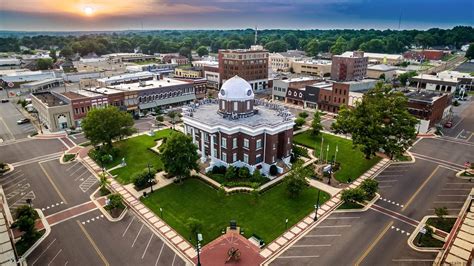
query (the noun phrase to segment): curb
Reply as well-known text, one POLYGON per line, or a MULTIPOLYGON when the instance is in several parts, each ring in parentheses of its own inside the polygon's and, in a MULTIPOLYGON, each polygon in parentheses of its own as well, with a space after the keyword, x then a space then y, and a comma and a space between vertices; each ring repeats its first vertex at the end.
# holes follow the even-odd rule
POLYGON ((42 242, 48 237, 51 232, 51 227, 45 217, 43 213, 40 209, 35 209, 40 217, 41 220, 43 224, 45 230, 45 234, 39 239, 20 257, 18 261, 23 264, 26 265, 26 259, 42 242))
POLYGON ((364 212, 368 210, 381 196, 377 192, 373 199, 366 203, 364 207, 359 209, 344 209, 332 211, 335 213, 345 213, 360 212, 364 212))
POLYGON ((391 163, 395 165, 406 164, 412 164, 416 162, 416 160, 414 156, 413 156, 411 152, 407 151, 406 151, 411 158, 411 160, 409 161, 394 161, 391 163))
POLYGON ((469 180, 474 179, 474 176, 468 177, 470 176, 462 176, 462 174, 467 170, 462 170, 456 173, 456 177, 461 178, 459 179, 469 180))
POLYGON ((438 216, 431 215, 427 215, 429 216, 424 216, 423 218, 415 229, 411 234, 407 241, 409 247, 416 251, 421 252, 429 252, 431 253, 438 252, 443 249, 441 248, 432 248, 428 247, 422 248, 424 247, 418 247, 414 244, 413 243, 418 234, 422 227, 426 226, 426 222, 429 218, 433 218, 438 216))
POLYGON ((98 203, 96 198, 94 196, 100 189, 100 187, 96 189, 90 196, 91 201, 95 204, 102 214, 111 222, 116 222, 121 221, 124 217, 128 210, 128 206, 126 204, 124 209, 118 218, 114 218, 103 208, 103 206, 98 203))
POLYGON ((8 165, 9 170, 3 173, 1 176, 6 175, 14 171, 14 166, 12 164, 6 163, 7 167, 8 165))

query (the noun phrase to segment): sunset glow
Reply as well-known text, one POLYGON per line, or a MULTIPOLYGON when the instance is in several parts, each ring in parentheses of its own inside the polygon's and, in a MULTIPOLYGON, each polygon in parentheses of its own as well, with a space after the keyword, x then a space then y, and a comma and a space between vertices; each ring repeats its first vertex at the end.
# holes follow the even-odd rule
POLYGON ((94 13, 94 9, 91 7, 88 6, 83 9, 85 15, 88 16, 92 16, 94 13))

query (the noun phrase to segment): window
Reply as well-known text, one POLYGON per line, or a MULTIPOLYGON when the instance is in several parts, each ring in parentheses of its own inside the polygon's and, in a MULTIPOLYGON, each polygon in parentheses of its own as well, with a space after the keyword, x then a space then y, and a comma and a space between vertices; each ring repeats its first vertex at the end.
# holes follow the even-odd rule
POLYGON ((237 148, 237 138, 233 138, 233 147, 234 149, 237 148))
POLYGON ((233 153, 233 161, 231 162, 236 162, 237 160, 237 153, 233 153))
POLYGON ((256 148, 257 150, 262 148, 262 140, 260 139, 259 138, 256 142, 256 148))
POLYGON ((247 110, 250 110, 250 101, 247 101, 247 110))
POLYGON ((249 158, 248 154, 244 153, 243 157, 244 163, 248 163, 247 164, 249 163, 249 158))
POLYGON ((227 155, 224 151, 221 155, 221 160, 225 162, 227 162, 227 155))
POLYGON ((222 148, 227 148, 227 139, 226 138, 222 138, 221 140, 221 144, 222 148))
POLYGON ((276 148, 276 143, 273 143, 273 150, 277 149, 276 148))
POLYGON ((256 162, 257 164, 262 162, 263 160, 263 158, 261 154, 257 154, 256 157, 256 162))
POLYGON ((287 144, 290 144, 290 137, 288 137, 287 142, 287 144))
POLYGON ((249 140, 245 138, 244 141, 244 148, 249 148, 249 140))
POLYGON ((275 156, 273 154, 272 158, 272 162, 271 160, 272 164, 275 160, 275 156))
POLYGON ((238 102, 234 102, 234 109, 233 107, 234 111, 238 111, 238 102))

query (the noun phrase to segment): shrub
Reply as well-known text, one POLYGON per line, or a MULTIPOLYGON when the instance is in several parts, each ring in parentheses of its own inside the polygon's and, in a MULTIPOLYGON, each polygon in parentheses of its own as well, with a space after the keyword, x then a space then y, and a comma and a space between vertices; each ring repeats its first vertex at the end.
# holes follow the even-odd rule
POLYGON ((150 186, 149 180, 152 179, 154 185, 154 179, 156 172, 156 170, 152 168, 150 168, 150 171, 148 168, 144 168, 141 173, 136 174, 134 178, 133 177, 133 182, 135 186, 138 190, 141 190, 146 188, 150 186))
POLYGON ((160 115, 156 117, 156 121, 160 122, 164 122, 164 117, 161 115, 160 115))
POLYGON ((255 169, 252 175, 251 180, 251 181, 256 182, 260 182, 264 180, 266 178, 261 174, 260 170, 256 169, 256 171, 255 169))
POLYGON ((458 106, 461 104, 456 100, 453 102, 453 106, 457 107, 458 106))
POLYGON ((212 169, 212 173, 215 174, 225 174, 227 169, 225 166, 214 166, 212 169))
POLYGON ((270 175, 275 176, 278 174, 278 169, 276 165, 271 165, 269 169, 269 171, 270 175))
POLYGON ((295 122, 294 129, 296 130, 301 128, 305 123, 305 119, 300 117, 298 118, 293 122, 295 122))
POLYGON ((298 114, 299 116, 300 117, 304 119, 308 117, 309 116, 307 112, 302 112, 298 114))
POLYGON ((300 146, 294 145, 292 147, 292 151, 297 157, 297 158, 301 156, 305 157, 309 157, 308 154, 308 149, 300 146))
POLYGON ((238 175, 240 179, 248 179, 250 176, 250 172, 248 168, 247 167, 243 167, 239 169, 238 175))
POLYGON ((225 178, 229 180, 235 178, 237 176, 238 170, 237 168, 233 166, 229 166, 226 171, 225 176, 225 178))
POLYGON ((361 184, 360 188, 364 191, 366 195, 366 199, 369 200, 373 198, 378 190, 378 183, 376 180, 370 179, 365 179, 361 184))
POLYGON ((119 194, 112 194, 108 196, 108 203, 104 208, 109 211, 116 210, 121 210, 125 208, 125 207, 122 201, 122 196, 119 194))
POLYGON ((187 220, 186 225, 186 227, 190 230, 191 234, 195 237, 197 233, 201 230, 202 226, 202 222, 199 220, 193 217, 189 217, 187 220))
POLYGON ((341 195, 341 199, 345 202, 351 203, 360 202, 364 200, 365 198, 365 191, 360 188, 352 188, 354 189, 349 189, 343 190, 342 194, 341 195))

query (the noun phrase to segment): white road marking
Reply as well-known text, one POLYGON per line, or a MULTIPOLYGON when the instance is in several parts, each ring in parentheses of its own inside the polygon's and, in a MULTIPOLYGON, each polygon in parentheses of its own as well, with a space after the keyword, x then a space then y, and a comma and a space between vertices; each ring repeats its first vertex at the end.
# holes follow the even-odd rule
POLYGON ((122 235, 122 237, 124 237, 129 228, 133 222, 135 218, 135 217, 134 215, 132 219, 126 228, 122 235))
POLYGON ((466 197, 469 195, 436 195, 439 197, 466 197))
POLYGON ((434 262, 434 260, 430 259, 392 259, 393 262, 434 262))
POLYGON ((89 174, 91 173, 87 170, 85 171, 74 179, 74 181, 76 181, 80 179, 81 177, 81 181, 82 180, 81 176, 82 178, 85 174, 89 174))
POLYGON ((176 253, 175 252, 171 266, 174 266, 175 261, 176 257, 176 253))
POLYGON ((394 182, 398 182, 398 180, 378 180, 379 183, 387 183, 394 182))
POLYGON ((56 239, 57 238, 53 239, 43 251, 31 265, 33 266, 40 258, 50 247, 56 240, 56 239))
POLYGON ((321 226, 317 226, 316 228, 343 228, 350 227, 353 225, 325 225, 321 226))
POLYGON ((134 247, 135 244, 144 226, 144 225, 143 223, 139 231, 136 236, 134 241, 133 242, 131 247, 134 247))
POLYGON ((92 175, 83 182, 79 185, 80 189, 85 193, 87 191, 94 185, 98 182, 97 178, 94 176, 92 175))
POLYGON ((5 192, 8 188, 9 187, 12 186, 10 183, 17 184, 20 182, 26 181, 26 178, 24 178, 19 181, 16 179, 19 178, 20 178, 25 175, 23 174, 19 176, 14 178, 15 179, 9 180, 9 181, 2 184, 3 188, 4 186, 4 190, 5 192), (9 186, 7 187, 7 184, 10 184, 9 186), (18 181, 19 182, 16 182, 14 181, 18 181))
POLYGON ((152 232, 149 240, 143 253, 141 259, 143 259, 149 246, 152 239, 154 235, 154 233, 152 232))
POLYGON ((282 256, 275 258, 278 259, 288 259, 303 258, 318 258, 321 256, 317 255, 307 255, 305 256, 282 256))
POLYGON ((338 237, 342 235, 340 234, 329 234, 325 235, 306 235, 303 237, 338 237))
POLYGON ((386 186, 379 186, 379 188, 390 188, 393 186, 388 185, 386 186))
POLYGON ((78 161, 73 164, 73 165, 66 169, 66 172, 70 172, 69 171, 80 163, 79 161, 78 161))
POLYGON ((314 247, 329 247, 332 245, 330 244, 310 244, 306 245, 294 245, 289 248, 297 248, 301 247, 299 248, 314 247))
POLYGON ((62 251, 62 250, 61 248, 58 252, 52 259, 48 264, 48 266, 51 265, 51 264, 55 259, 62 251))
POLYGON ((162 246, 160 250, 159 254, 155 263, 155 266, 159 265, 158 264, 158 262, 161 256, 164 246, 164 242, 162 242, 162 246))
POLYGON ((457 190, 464 191, 471 191, 471 189, 469 188, 444 188, 441 190, 452 191, 459 191, 457 190))
POLYGON ((341 217, 329 217, 325 219, 327 220, 331 220, 346 219, 358 219, 361 217, 355 217, 343 216, 341 217))
POLYGON ((448 204, 450 203, 455 204, 460 203, 464 203, 464 201, 435 201, 432 203, 439 204, 448 203, 448 204))

